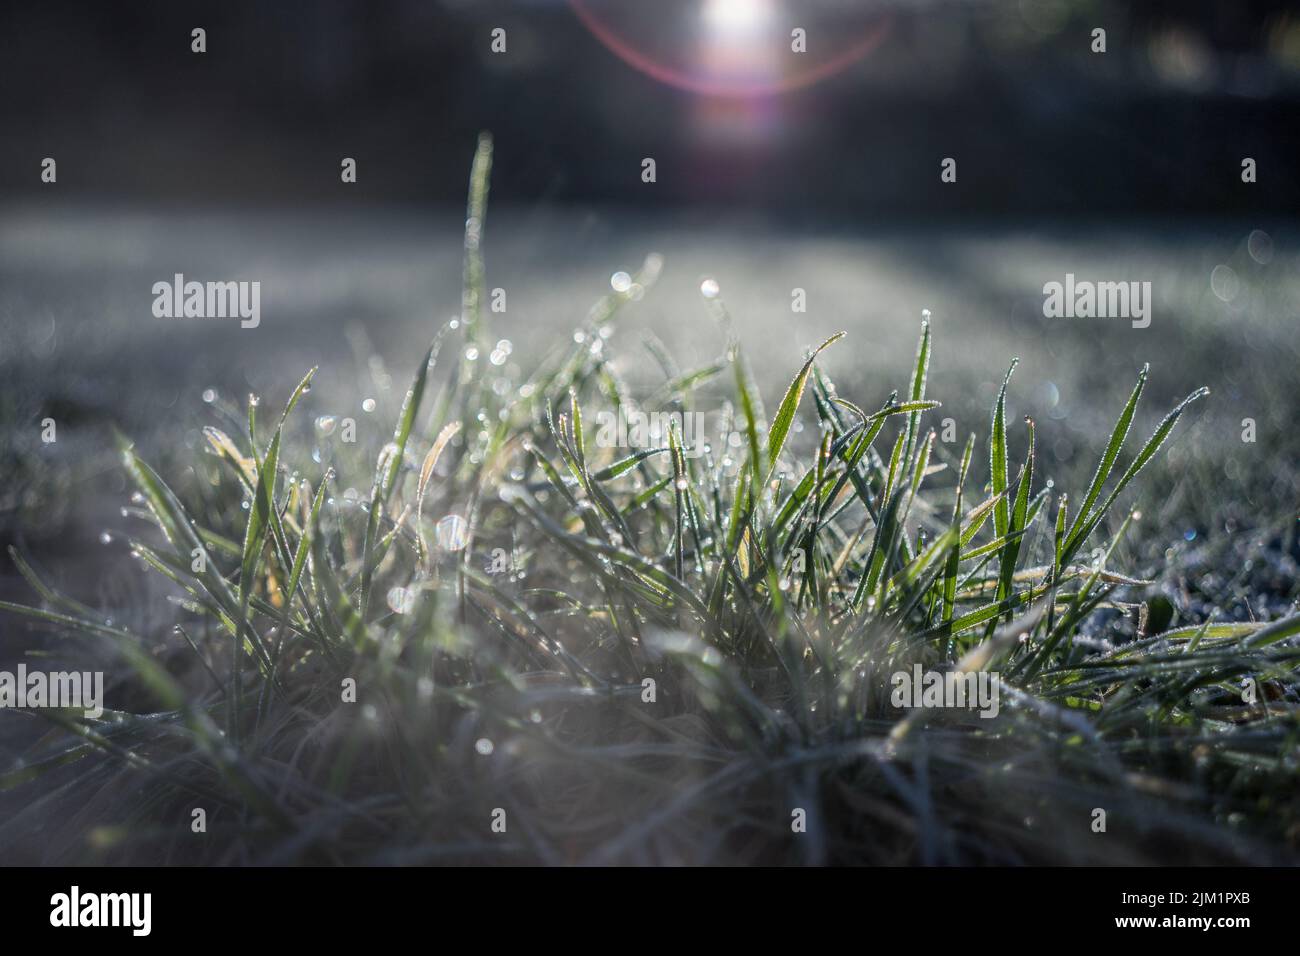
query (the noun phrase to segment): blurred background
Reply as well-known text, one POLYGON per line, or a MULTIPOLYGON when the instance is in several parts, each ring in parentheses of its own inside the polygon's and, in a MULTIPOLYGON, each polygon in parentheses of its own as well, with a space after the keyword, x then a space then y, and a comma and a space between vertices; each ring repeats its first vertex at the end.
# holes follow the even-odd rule
POLYGON ((38 196, 32 155, 57 155, 65 171, 59 194, 132 201, 290 202, 316 200, 462 201, 467 151, 479 129, 492 129, 499 143, 493 190, 506 202, 616 203, 658 209, 667 204, 757 210, 817 223, 886 214, 914 217, 1268 213, 1300 200, 1294 116, 1300 84, 1300 18, 1284 0, 893 0, 519 0, 411 0, 288 2, 134 0, 110 5, 48 1, 5 4, 0 49, 0 197, 38 196), (1243 189, 1235 170, 1246 154, 1259 160, 1266 189, 1243 189), (337 155, 362 163, 357 189, 339 191, 337 155), (936 189, 938 159, 960 158, 957 189, 936 189), (657 189, 641 189, 638 162, 649 155, 659 162, 657 189), (191 54, 189 34, 196 25, 207 30, 208 53, 191 54), (791 52, 791 30, 804 29, 806 53, 791 52), (492 52, 491 30, 505 30, 506 51, 492 52), (1092 53, 1095 28, 1106 30, 1106 53, 1092 53))
MULTIPOLYGON (((0 500, 0 544, 26 547, 59 584, 111 608, 139 576, 109 542, 128 491, 112 451, 111 426, 123 428, 173 475, 201 445, 200 428, 256 391, 276 406, 310 365, 321 364, 311 415, 356 415, 361 430, 382 437, 427 340, 459 310, 465 183, 477 133, 490 129, 497 143, 484 241, 489 287, 506 291, 507 311, 490 318, 522 371, 569 336, 618 271, 634 271, 649 251, 666 257, 661 283, 626 314, 610 348, 634 383, 658 384, 643 339, 653 335, 686 369, 717 357, 725 339, 699 298, 701 280, 715 278, 768 399, 774 403, 807 348, 840 328, 851 334, 823 357, 845 396, 873 408, 906 382, 922 308, 932 310, 936 337, 931 389, 960 432, 987 432, 988 409, 1009 359, 1020 356, 1009 412, 1038 418, 1043 477, 1085 480, 1141 365, 1154 363, 1139 430, 1199 384, 1211 385, 1148 486, 1166 511, 1155 530, 1189 548, 1226 530, 1294 523, 1300 255, 1293 216, 1300 198, 1300 14, 1281 0, 911 0, 657 0, 653 3, 592 0, 370 0, 73 3, 43 0, 0 10, 0 500), (151 284, 179 272, 192 279, 261 281, 261 326, 153 318, 151 284), (1154 300, 1150 329, 1119 320, 1045 319, 1042 286, 1069 274, 1096 281, 1151 281, 1154 300), (41 182, 42 158, 57 159, 57 183, 41 182), (340 182, 342 158, 357 160, 357 182, 340 182), (940 181, 942 158, 957 159, 957 182, 940 181), (40 441, 46 416, 58 421, 58 443, 40 441), (1256 160, 1257 182, 1242 183, 1242 158, 1256 160), (191 52, 193 28, 206 30, 206 53, 191 52), (1243 419, 1257 422, 1257 442, 1241 441, 1243 419), (792 312, 792 290, 805 290, 807 312, 792 312), (656 160, 655 182, 641 180, 644 158, 656 160)), ((29 596, 1 555, 0 594, 29 596)))

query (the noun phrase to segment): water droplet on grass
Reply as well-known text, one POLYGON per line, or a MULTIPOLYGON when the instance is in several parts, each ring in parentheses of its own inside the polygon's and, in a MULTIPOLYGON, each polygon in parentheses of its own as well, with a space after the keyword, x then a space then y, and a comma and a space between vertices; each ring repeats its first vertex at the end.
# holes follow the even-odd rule
POLYGON ((415 595, 411 590, 401 587, 393 587, 387 592, 386 601, 391 610, 399 614, 408 614, 414 606, 415 595))
POLYGON ((468 525, 462 517, 451 513, 438 521, 435 529, 436 539, 440 547, 447 551, 458 551, 464 549, 467 543, 468 535, 468 525))

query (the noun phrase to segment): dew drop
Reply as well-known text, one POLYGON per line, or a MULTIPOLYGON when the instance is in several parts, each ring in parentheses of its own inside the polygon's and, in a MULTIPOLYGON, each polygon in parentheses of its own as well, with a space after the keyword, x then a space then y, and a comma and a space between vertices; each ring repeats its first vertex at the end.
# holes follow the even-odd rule
POLYGON ((1258 264, 1265 265, 1273 260, 1273 243, 1271 238, 1266 232, 1257 229, 1251 232, 1247 241, 1247 247, 1250 255, 1258 264))
POLYGON ((403 587, 393 587, 387 592, 386 601, 389 608, 397 614, 407 614, 413 609, 415 596, 411 590, 403 587))
POLYGON ((1240 290, 1240 281, 1235 271, 1229 266, 1225 264, 1220 264, 1215 266, 1211 273, 1210 281, 1211 289, 1217 298, 1226 303, 1231 302, 1238 294, 1240 290))
POLYGON ((436 539, 440 547, 444 550, 454 552, 465 548, 468 538, 468 525, 460 515, 451 514, 444 517, 437 522, 435 529, 436 539))

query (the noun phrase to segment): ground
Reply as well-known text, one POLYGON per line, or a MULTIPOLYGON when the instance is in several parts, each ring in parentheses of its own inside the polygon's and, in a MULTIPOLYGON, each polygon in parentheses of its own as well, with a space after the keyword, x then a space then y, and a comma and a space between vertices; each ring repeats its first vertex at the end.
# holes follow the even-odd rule
MULTIPOLYGON (((952 417, 957 441, 936 455, 951 464, 970 430, 987 435, 988 411, 1010 357, 1021 358, 1008 399, 1008 422, 1037 421, 1041 475, 1077 487, 1085 481, 1141 366, 1153 366, 1138 430, 1144 438, 1164 411, 1200 384, 1212 395, 1194 407, 1132 502, 1146 513, 1127 557, 1136 573, 1157 573, 1174 622, 1280 617, 1295 601, 1296 437, 1293 418, 1300 379, 1294 321, 1300 306, 1300 260, 1287 223, 1197 222, 1178 228, 1128 224, 814 228, 718 215, 630 217, 611 210, 559 211, 493 209, 486 229, 487 287, 505 289, 505 311, 491 316, 494 336, 512 342, 508 360, 526 369, 570 336, 617 271, 634 272, 649 252, 664 256, 663 278, 616 326, 621 371, 630 381, 652 387, 663 377, 640 339, 657 337, 683 370, 718 358, 726 337, 700 296, 701 280, 714 278, 771 410, 806 350, 840 329, 849 336, 821 360, 843 394, 870 408, 906 385, 922 309, 930 310, 936 337, 929 396, 944 402, 931 424, 952 417), (1151 327, 1134 329, 1125 319, 1046 318, 1042 286, 1076 277, 1151 281, 1154 295, 1151 327), (806 292, 806 313, 790 308, 795 288, 806 292)), ((321 366, 305 406, 311 416, 356 417, 359 429, 386 433, 431 334, 459 311, 462 213, 455 209, 237 210, 41 207, 26 205, 0 210, 0 425, 7 485, 0 493, 0 539, 23 549, 59 585, 108 617, 146 633, 166 629, 175 610, 127 557, 116 535, 130 490, 113 451, 112 426, 131 435, 165 475, 202 446, 199 429, 256 392, 276 407, 307 367, 321 366), (197 280, 257 279, 262 283, 262 323, 245 331, 234 320, 156 319, 150 312, 152 284, 178 272, 197 280), (45 418, 56 421, 57 442, 40 441, 45 418)), ((15 618, 0 619, 0 667, 37 647, 59 653, 15 618)), ((0 720, 0 765, 29 746, 35 724, 0 720)), ((0 598, 28 602, 34 598, 7 557, 0 559, 0 598)), ((1023 436, 1012 430, 1012 459, 1021 454, 1023 436)))

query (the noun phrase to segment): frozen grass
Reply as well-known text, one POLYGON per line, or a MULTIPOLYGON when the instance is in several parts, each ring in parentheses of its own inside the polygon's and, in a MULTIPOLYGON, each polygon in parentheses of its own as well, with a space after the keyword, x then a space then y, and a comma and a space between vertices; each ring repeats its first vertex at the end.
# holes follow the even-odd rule
MULTIPOLYGON (((461 320, 436 334, 383 446, 317 441, 290 416, 311 385, 309 372, 268 427, 257 402, 207 432, 211 451, 171 484, 122 443, 143 527, 131 552, 177 587, 187 619, 172 636, 132 633, 42 585, 17 552, 13 557, 43 599, 39 607, 3 604, 61 634, 113 644, 124 664, 102 720, 42 710, 55 726, 34 758, 0 775, 0 787, 30 789, 32 802, 0 829, 0 844, 36 820, 73 820, 78 834, 50 857, 109 861, 369 863, 502 862, 1110 863, 1294 861, 1298 852, 1296 677, 1300 617, 1164 629, 1143 601, 1147 585, 1111 563, 1138 516, 1121 509, 1125 489, 1173 433, 1195 390, 1141 444, 1129 438, 1147 375, 1142 369, 1087 486, 1069 498, 1034 477, 1034 424, 1005 421, 1013 361, 984 437, 949 461, 926 423, 939 387, 928 379, 932 333, 923 322, 915 363, 892 395, 842 397, 814 360, 838 335, 804 358, 770 419, 735 338, 715 364, 682 371, 660 354, 665 383, 640 404, 615 372, 606 335, 621 306, 653 284, 657 261, 593 307, 574 341, 537 362, 528 381, 511 382, 490 358, 481 251, 491 146, 483 139, 471 175, 461 320), (901 711, 890 705, 890 675, 916 665, 1002 675, 1001 713, 991 720, 961 709, 901 711), (597 411, 707 411, 711 433, 738 436, 691 456, 674 429, 663 448, 614 449, 598 442, 597 411), (207 812, 207 833, 191 832, 193 809, 207 812), (791 830, 794 810, 806 813, 806 833, 791 830), (1254 704, 1242 700, 1243 678, 1258 688, 1254 704), (1094 832, 1095 810, 1106 810, 1106 832, 1094 832), (1136 636, 1111 624, 1137 620, 1136 636)), ((720 299, 705 302, 729 330, 720 299)))

